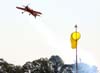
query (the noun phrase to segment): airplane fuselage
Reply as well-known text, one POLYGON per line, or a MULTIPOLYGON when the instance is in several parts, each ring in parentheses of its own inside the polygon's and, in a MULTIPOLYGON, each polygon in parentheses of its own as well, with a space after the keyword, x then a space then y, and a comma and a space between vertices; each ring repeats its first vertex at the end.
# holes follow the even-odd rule
POLYGON ((31 13, 28 15, 32 14, 32 15, 36 17, 37 16, 39 16, 43 13, 36 11, 35 11, 27 6, 25 8, 17 7, 15 8, 20 9, 26 11, 29 13, 31 13))

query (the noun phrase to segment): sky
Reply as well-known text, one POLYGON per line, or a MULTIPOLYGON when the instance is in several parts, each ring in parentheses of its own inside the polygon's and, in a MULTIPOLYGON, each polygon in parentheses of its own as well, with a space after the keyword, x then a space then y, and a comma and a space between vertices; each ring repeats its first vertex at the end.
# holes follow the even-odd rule
POLYGON ((100 1, 98 0, 52 0, 7 0, 2 0, 0 3, 0 28, 0 58, 2 58, 8 62, 11 63, 18 65, 23 65, 25 62, 30 61, 41 58, 41 57, 46 58, 44 57, 50 58, 50 56, 54 55, 58 55, 63 59, 65 63, 74 63, 75 61, 75 49, 72 49, 71 46, 70 37, 71 33, 75 31, 75 29, 74 27, 76 23, 78 26, 78 30, 81 34, 81 37, 78 42, 78 59, 81 58, 81 61, 86 63, 95 65, 99 67, 100 63, 100 55, 99 51, 100 45, 99 46, 100 36, 100 24, 99 18, 100 20, 100 1), (28 16, 30 15, 26 12, 23 14, 20 12, 24 12, 15 8, 18 6, 22 7, 24 5, 28 5, 34 10, 42 12, 42 14, 41 16, 36 18, 36 20, 32 15, 28 16))

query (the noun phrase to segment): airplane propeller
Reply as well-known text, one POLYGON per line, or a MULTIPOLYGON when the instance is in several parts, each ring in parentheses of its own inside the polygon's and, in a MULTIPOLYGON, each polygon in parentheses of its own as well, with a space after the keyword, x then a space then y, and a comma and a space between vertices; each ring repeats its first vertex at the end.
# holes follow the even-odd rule
POLYGON ((21 6, 25 7, 27 6, 23 5, 21 6))
POLYGON ((30 5, 30 4, 25 5, 27 6, 23 5, 21 6, 26 7, 30 5))

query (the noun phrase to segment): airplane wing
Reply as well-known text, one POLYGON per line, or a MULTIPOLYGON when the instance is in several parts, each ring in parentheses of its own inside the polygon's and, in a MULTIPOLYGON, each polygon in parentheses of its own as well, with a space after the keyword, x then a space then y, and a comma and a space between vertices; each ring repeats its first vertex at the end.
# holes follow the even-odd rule
POLYGON ((33 13, 37 14, 41 14, 43 13, 33 10, 32 11, 33 13))
POLYGON ((16 8, 21 10, 25 10, 25 8, 17 7, 16 8))
POLYGON ((43 14, 40 12, 38 12, 38 14, 43 14))
POLYGON ((41 12, 35 11, 35 13, 39 14, 43 14, 41 12))

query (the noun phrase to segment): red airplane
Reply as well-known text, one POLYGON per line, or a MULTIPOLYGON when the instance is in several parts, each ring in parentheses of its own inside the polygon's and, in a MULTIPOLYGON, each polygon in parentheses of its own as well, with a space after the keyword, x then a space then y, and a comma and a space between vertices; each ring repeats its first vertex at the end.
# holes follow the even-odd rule
POLYGON ((20 7, 15 7, 18 9, 23 10, 25 11, 21 13, 23 14, 26 10, 29 14, 30 16, 32 14, 36 19, 36 16, 39 16, 43 13, 36 11, 35 11, 27 6, 24 6, 24 8, 20 7))

